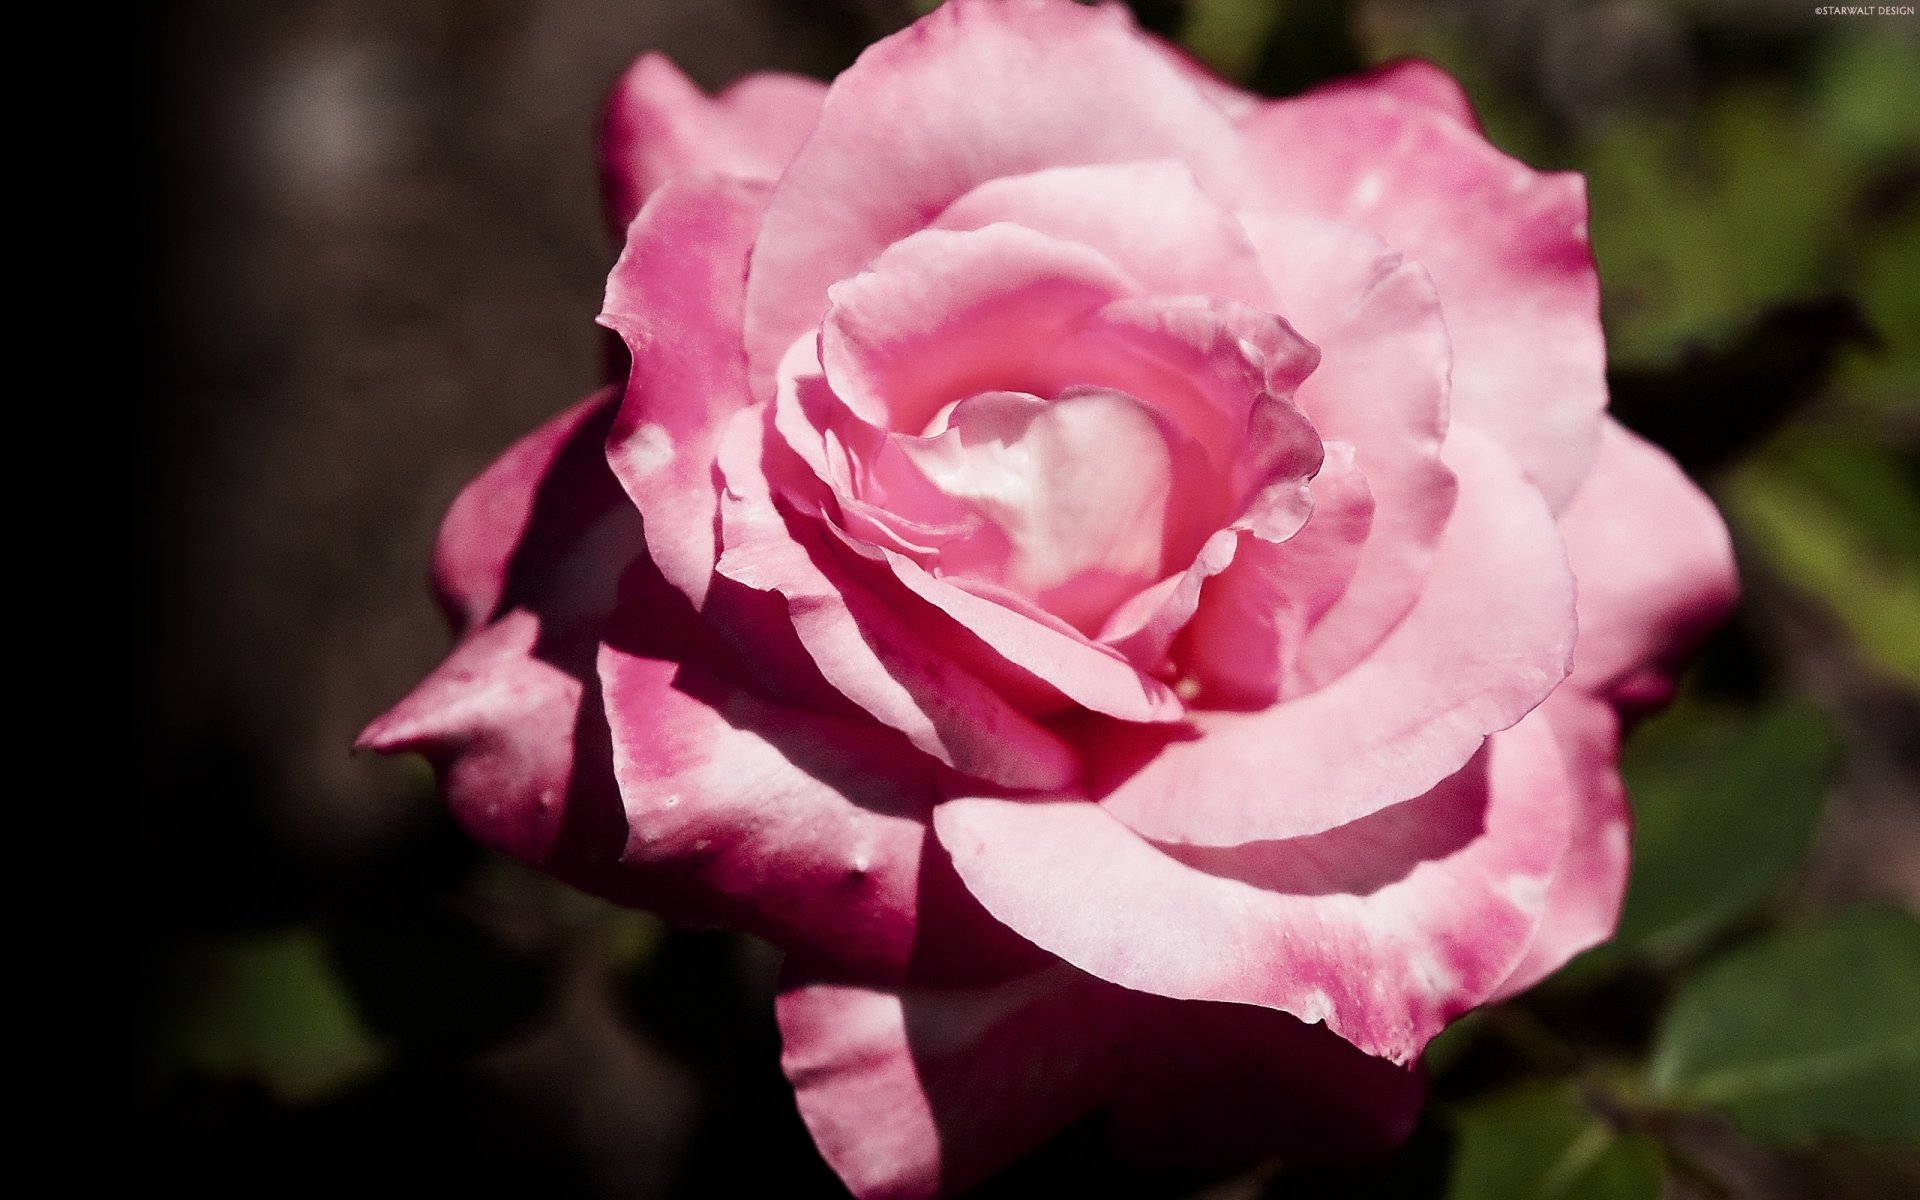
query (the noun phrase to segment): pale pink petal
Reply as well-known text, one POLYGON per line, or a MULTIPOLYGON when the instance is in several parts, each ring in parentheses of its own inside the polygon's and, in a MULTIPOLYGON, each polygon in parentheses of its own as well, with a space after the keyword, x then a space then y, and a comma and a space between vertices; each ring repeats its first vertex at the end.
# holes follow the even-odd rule
POLYGON ((1540 174, 1502 154, 1454 117, 1377 90, 1332 90, 1273 103, 1243 122, 1247 143, 1266 176, 1270 208, 1330 218, 1374 233, 1429 271, 1439 291, 1453 345, 1452 406, 1454 419, 1490 433, 1531 474, 1557 512, 1576 489, 1594 455, 1606 393, 1597 277, 1587 236, 1584 184, 1578 174, 1540 174))
MULTIPOLYGON (((1567 674, 1574 638, 1574 582, 1558 530, 1535 488, 1504 453, 1483 437, 1463 429, 1448 441, 1448 461, 1461 478, 1461 496, 1420 599, 1387 639, 1358 666, 1323 688, 1256 713, 1195 710, 1189 717, 1199 736, 1167 745, 1133 775, 1113 784, 1101 802, 1118 818, 1154 840, 1211 845, 1303 836, 1332 828, 1424 792, 1466 764, 1487 734, 1512 725, 1544 699, 1567 674)), ((1138 756, 1135 734, 1115 728, 1094 739, 1087 753, 1119 762, 1138 756)))
POLYGON ((1187 165, 1172 160, 1055 167, 986 181, 951 204, 932 224, 937 229, 972 230, 1003 221, 1098 250, 1150 294, 1222 297, 1271 311, 1273 302, 1256 256, 1239 222, 1201 189, 1187 165))
POLYGON ((1048 396, 1075 386, 1108 387, 1151 403, 1209 452, 1218 473, 1238 487, 1240 502, 1274 478, 1312 470, 1317 463, 1319 435, 1288 401, 1315 369, 1321 353, 1283 320, 1241 303, 1205 297, 1132 297, 1108 303, 1055 341, 1035 366, 1033 393, 1048 396))
POLYGON ((1593 470, 1560 520, 1579 587, 1580 637, 1576 648, 1573 682, 1617 703, 1641 709, 1666 702, 1674 674, 1700 639, 1722 620, 1737 599, 1738 581, 1726 527, 1712 503, 1661 450, 1608 419, 1593 470))
POLYGON ((1078 761, 1064 742, 1015 708, 1006 698, 938 650, 906 614, 853 579, 847 564, 837 561, 827 534, 811 526, 814 519, 777 507, 767 483, 769 451, 787 452, 783 442, 766 443, 763 411, 739 413, 721 442, 720 463, 727 487, 722 502, 722 557, 716 570, 743 586, 783 596, 791 625, 827 682, 882 723, 906 734, 914 745, 965 774, 1016 787, 1057 787, 1077 775, 1078 761))
POLYGON ((1177 721, 1185 710, 1179 699, 1165 683, 1145 672, 1120 653, 1091 640, 1076 630, 1033 619, 1025 612, 935 577, 905 557, 887 550, 884 559, 905 589, 954 620, 1008 663, 1028 673, 1084 709, 1135 722, 1177 721))
POLYGON ((651 194, 675 174, 716 173, 769 182, 777 179, 817 121, 825 85, 793 74, 763 73, 748 76, 711 100, 666 57, 651 52, 638 59, 613 86, 602 117, 599 146, 602 191, 609 224, 619 238, 651 194))
POLYGON ((1213 707, 1266 707, 1282 696, 1302 690, 1293 679, 1296 661, 1308 633, 1348 588, 1372 528, 1375 508, 1373 497, 1349 443, 1328 443, 1325 463, 1311 483, 1312 516, 1298 534, 1277 543, 1243 533, 1230 565, 1206 582, 1185 643, 1184 667, 1197 686, 1199 701, 1213 707))
POLYGON ((744 358, 739 335, 746 261, 766 195, 765 186, 709 176, 671 181, 657 192, 633 224, 625 248, 610 277, 600 323, 619 333, 632 360, 625 397, 606 446, 610 463, 644 518, 648 550, 663 574, 698 607, 704 605, 715 562, 718 502, 714 463, 718 432, 728 417, 747 402, 744 358))
POLYGON ((1572 843, 1555 876, 1545 919, 1533 948, 1502 989, 1502 995, 1523 990, 1613 933, 1627 881, 1630 813, 1617 768, 1623 708, 1629 717, 1668 700, 1674 676, 1690 650, 1733 604, 1738 586, 1725 527, 1710 502, 1663 452, 1608 420, 1594 469, 1560 519, 1577 579, 1580 628, 1572 677, 1541 707, 1562 746, 1578 798, 1572 843))
POLYGON ((924 433, 942 407, 982 391, 1034 391, 1033 365, 1061 334, 1104 303, 1138 289, 1111 261, 1092 249, 1006 223, 970 231, 924 230, 890 247, 865 271, 830 288, 831 305, 820 333, 820 358, 835 393, 854 412, 873 425, 913 435, 924 433))
POLYGON ((1621 723, 1612 707, 1568 681, 1538 711, 1552 728, 1567 767, 1573 805, 1569 844, 1553 875, 1541 924, 1526 955, 1491 998, 1497 1000, 1531 987, 1577 954, 1609 938, 1615 930, 1628 879, 1631 815, 1617 766, 1621 723))
MULTIPOLYGON (((1179 451, 1186 439, 1153 408, 1124 393, 1084 388, 1049 400, 1002 391, 975 395, 957 406, 948 429, 933 438, 896 440, 901 452, 939 492, 982 515, 1004 534, 1007 545, 990 581, 1032 598, 1045 609, 1083 631, 1096 629, 1123 599, 1166 574, 1172 559, 1192 554, 1196 546, 1177 544, 1183 527, 1178 491, 1192 473, 1179 451)), ((964 569, 944 554, 940 561, 950 573, 964 569)))
POLYGON ((1312 95, 1381 93, 1448 117, 1470 130, 1479 131, 1481 127, 1470 100, 1457 80, 1440 67, 1420 59, 1402 59, 1373 68, 1361 74, 1331 82, 1314 89, 1312 95))
POLYGON ((1276 1008, 1328 1028, 1368 1053, 1406 1064, 1448 1022, 1492 994, 1518 963, 1539 923, 1551 875, 1567 844, 1569 797, 1559 752, 1547 723, 1535 718, 1491 739, 1485 752, 1424 796, 1312 837, 1214 848, 1159 846, 1140 837, 1100 806, 1074 800, 1046 801, 961 796, 936 807, 933 824, 965 884, 994 916, 1044 949, 1111 983, 1176 999, 1201 999, 1276 1008))
MULTIPOLYGON (((789 484, 782 499, 818 522, 821 533, 842 543, 852 586, 895 596, 902 587, 928 605, 913 623, 928 652, 989 683, 997 692, 1027 714, 1054 713, 1080 704, 1124 719, 1163 720, 1177 718, 1182 708, 1170 691, 1027 595, 997 583, 1012 552, 1008 534, 970 502, 960 464, 948 472, 931 471, 964 494, 948 495, 911 460, 936 452, 925 440, 887 434, 859 420, 815 377, 793 377, 804 346, 798 343, 781 370, 774 420, 786 447, 805 447, 802 457, 831 497, 811 497, 807 486, 789 484), (862 574, 853 556, 865 557, 888 579, 862 574), (935 578, 922 564, 938 564, 944 576, 935 578), (867 502, 861 495, 878 497, 888 508, 867 502)), ((992 421, 994 404, 1010 402, 1046 411, 1039 400, 988 394, 956 407, 955 421, 968 430, 992 421)), ((1017 528, 1047 524, 1042 506, 1029 502, 1004 513, 1017 528)), ((1041 469, 1035 489, 1043 492, 1062 481, 1041 469)), ((949 427, 933 440, 957 441, 962 429, 949 427)))
POLYGON ((1437 294, 1423 269, 1396 256, 1372 237, 1322 221, 1252 212, 1243 216, 1287 315, 1321 350, 1319 368, 1301 384, 1294 400, 1324 438, 1350 442, 1374 500, 1373 522, 1350 585, 1307 632, 1280 683, 1287 698, 1324 685, 1366 657, 1408 612, 1426 581, 1437 542, 1454 504, 1455 482, 1440 453, 1448 424, 1449 341, 1437 294))
POLYGON ((855 273, 882 249, 922 227, 951 203, 986 180, 1058 166, 1168 158, 1184 161, 1209 193, 1231 204, 1252 193, 1245 150, 1226 116, 1135 30, 1125 10, 1116 5, 1091 8, 1045 0, 957 0, 870 49, 830 87, 816 129, 783 176, 772 201, 749 279, 747 333, 755 388, 767 395, 773 369, 792 338, 820 324, 828 286, 855 273))
POLYGON ((1005 1167, 1090 1111, 1113 1090, 1125 1011, 1123 994, 1058 964, 1049 970, 984 988, 879 990, 834 981, 790 966, 776 1007, 784 1046, 782 1065, 795 1090, 802 1117, 824 1157, 859 1200, 915 1200, 957 1193, 1005 1167))
POLYGON ((1135 595, 1112 614, 1100 632, 1100 639, 1144 670, 1171 672, 1170 651, 1175 640, 1191 621, 1199 605, 1204 586, 1229 568, 1240 548, 1255 535, 1243 529, 1220 529, 1208 538, 1188 568, 1135 595))
POLYGON ((1249 115, 1266 102, 1264 97, 1244 89, 1228 81, 1177 44, 1149 35, 1143 39, 1159 52, 1217 107, 1231 118, 1237 120, 1249 115))

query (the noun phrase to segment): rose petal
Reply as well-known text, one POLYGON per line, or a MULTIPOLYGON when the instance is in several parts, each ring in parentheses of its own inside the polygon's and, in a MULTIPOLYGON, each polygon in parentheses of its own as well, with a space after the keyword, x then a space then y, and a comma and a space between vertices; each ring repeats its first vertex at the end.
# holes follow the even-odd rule
POLYGON ((936 578, 905 557, 886 550, 885 558, 895 577, 910 592, 953 619, 1011 666, 1018 667, 1085 709, 1136 722, 1165 722, 1179 719, 1185 708, 1171 689, 1118 652, 1087 638, 1077 630, 1034 619, 1026 612, 936 578))
POLYGON ((1175 1001, 1129 992, 1058 964, 990 988, 859 988, 808 967, 789 966, 778 1005, 786 1071, 794 1084, 802 1116, 829 1163, 859 1198, 948 1196, 979 1182, 1102 1104, 1112 1106, 1116 1150, 1125 1158, 1208 1164, 1283 1154, 1296 1162, 1386 1149, 1406 1136, 1424 1092, 1418 1074, 1367 1056, 1325 1030, 1307 1027, 1288 1015, 1244 1006, 1175 1001))
MULTIPOLYGON (((958 406, 946 431, 934 438, 897 440, 900 451, 938 491, 986 517, 1005 537, 1005 555, 994 565, 992 581, 1035 599, 1042 607, 1083 631, 1096 628, 1123 598, 1161 576, 1183 548, 1175 541, 1185 524, 1177 488, 1183 475, 1179 431, 1148 405, 1123 393, 1089 389, 1051 399, 1004 392, 975 395, 958 406), (1113 470, 1116 463, 1129 464, 1125 473, 1113 470)), ((962 569, 943 555, 942 563, 950 573, 962 569)))
POLYGON ((1738 582, 1728 531, 1713 504, 1661 450, 1608 419, 1604 426, 1595 467, 1560 520, 1579 585, 1580 632, 1572 681, 1592 692, 1638 708, 1656 705, 1668 699, 1672 678, 1698 641, 1725 617, 1737 598, 1738 582))
MULTIPOLYGON (((1301 836, 1327 830, 1424 792, 1466 763, 1488 733, 1511 725, 1540 703, 1566 675, 1574 638, 1573 579, 1559 534, 1536 489, 1496 446, 1466 429, 1448 441, 1447 459, 1462 481, 1460 500, 1437 552, 1432 574, 1414 607, 1380 646, 1357 667, 1319 690, 1256 713, 1196 711, 1189 715, 1198 737, 1169 744, 1134 775, 1112 785, 1101 804, 1146 837, 1211 846, 1301 836)), ((1137 738, 1117 728, 1101 734, 1087 750, 1095 761, 1135 758, 1137 738)))
POLYGON ((739 337, 746 260, 767 193, 764 186, 707 176, 673 181, 657 192, 633 223, 626 246, 612 273, 599 322, 619 334, 632 355, 629 379, 620 412, 608 438, 607 455, 623 486, 644 516, 647 546, 660 571, 698 607, 704 606, 716 558, 717 490, 714 450, 725 419, 746 403, 745 365, 739 337))
POLYGON ((386 754, 418 752, 434 766, 449 808, 473 837, 486 846, 594 892, 627 903, 645 903, 647 892, 617 865, 625 830, 608 760, 606 723, 600 712, 596 685, 540 656, 541 624, 536 614, 520 608, 471 634, 401 702, 362 731, 356 745, 386 754))
POLYGON ((1220 529, 1207 539, 1188 568, 1137 594, 1113 613, 1101 630, 1099 638, 1143 670, 1154 672, 1172 671, 1169 653, 1174 641, 1190 622, 1199 607, 1202 591, 1209 581, 1229 569, 1243 543, 1255 539, 1250 530, 1220 529))
POLYGON ((1313 515, 1299 532, 1285 541, 1271 542, 1244 532, 1230 565, 1205 583, 1200 605, 1187 632, 1185 662, 1187 673, 1199 684, 1201 701, 1210 706, 1265 708, 1282 696, 1302 690, 1294 678, 1296 661, 1312 627, 1348 588, 1369 536, 1376 506, 1349 443, 1328 443, 1325 463, 1312 482, 1313 515))
POLYGON ((1594 469, 1560 520, 1577 578, 1580 632, 1573 675, 1541 706, 1560 741, 1579 800, 1571 845, 1555 876, 1544 921, 1531 951, 1500 992, 1517 993, 1550 974, 1576 954, 1609 938, 1615 927, 1627 881, 1630 813, 1617 768, 1622 723, 1615 704, 1633 713, 1665 702, 1683 658, 1733 604, 1738 585, 1726 530, 1712 504, 1662 451, 1608 420, 1594 469))
MULTIPOLYGON (((542 575, 533 559, 570 541, 621 500, 609 477, 594 461, 600 456, 596 444, 616 408, 612 389, 605 389, 571 407, 513 445, 456 496, 440 526, 433 555, 433 585, 456 631, 466 633, 500 613, 509 586, 519 595, 541 590, 549 604, 568 601, 542 575), (577 476, 581 486, 559 487, 549 480, 577 476), (537 512, 543 534, 528 537, 537 512)), ((610 567, 609 589, 624 560, 610 567)), ((596 598, 604 604, 612 599, 610 591, 596 598)))
POLYGON ((1541 924, 1525 957, 1490 999, 1499 1000, 1523 990, 1559 969, 1575 955, 1613 936, 1628 880, 1631 816, 1618 768, 1619 721, 1611 706, 1590 696, 1570 681, 1548 698, 1539 711, 1552 728, 1566 764, 1573 802, 1569 844, 1553 875, 1541 924))
POLYGON ((1324 439, 1350 441, 1374 499, 1372 524, 1350 584, 1308 631, 1280 683, 1283 698, 1305 693, 1334 680, 1373 650, 1408 612, 1428 577, 1437 543, 1454 505, 1456 484, 1440 453, 1448 422, 1449 339, 1432 282, 1419 266, 1402 260, 1371 237, 1321 221, 1252 213, 1243 215, 1282 303, 1301 331, 1321 348, 1319 368, 1303 382, 1294 399, 1324 439))
POLYGON ((1161 996, 1260 1005, 1320 1023, 1368 1053, 1408 1063, 1449 1020, 1484 1000, 1513 970, 1538 926, 1551 874, 1567 843, 1568 787, 1550 728, 1534 719, 1493 738, 1486 753, 1423 796, 1314 837, 1217 848, 1155 846, 1093 803, 960 797, 936 807, 933 826, 965 884, 995 917, 1042 948, 1111 983, 1161 996))
POLYGON ((1271 104, 1242 123, 1248 144, 1266 176, 1270 207, 1329 218, 1376 234, 1430 271, 1440 293, 1453 346, 1452 417, 1489 433, 1527 469, 1557 512, 1571 496, 1592 461, 1606 398, 1598 284, 1587 234, 1584 181, 1576 174, 1541 175, 1502 154, 1453 117, 1379 91, 1334 89, 1271 104))
MULTIPOLYGON (((613 736, 612 760, 629 828, 622 862, 647 884, 648 904, 678 919, 738 927, 859 978, 989 978, 1032 955, 959 891, 928 877, 922 858, 935 764, 890 730, 768 703, 724 677, 607 644, 598 664, 613 736), (925 925, 940 930, 950 952, 932 961, 916 951, 926 933, 925 925)), ((625 615, 643 622, 644 608, 625 615)))
POLYGON ((1425 1097, 1421 1073, 1365 1054, 1323 1026, 1306 1025, 1289 1014, 1246 1005, 1173 1000, 1141 993, 1126 993, 1132 1016, 1123 1049, 1122 1084, 1112 1104, 1114 1142, 1129 1157, 1188 1164, 1231 1163, 1278 1156, 1294 1166, 1382 1154, 1402 1142, 1411 1131, 1425 1097))
MULTIPOLYGON (((818 377, 794 379, 789 364, 783 364, 774 418, 787 446, 808 446, 808 465, 831 498, 810 496, 806 485, 787 484, 784 499, 819 522, 822 533, 875 564, 875 571, 862 575, 852 556, 842 562, 864 588, 917 607, 900 589, 926 602, 913 624, 926 647, 980 678, 1026 713, 1050 713, 1080 705, 1129 720, 1174 720, 1182 709, 1170 690, 1023 593, 997 583, 1014 554, 1010 536, 965 497, 949 495, 912 460, 939 454, 934 442, 957 442, 962 432, 951 427, 932 440, 885 434, 862 422, 836 400, 818 377), (860 499, 855 490, 886 500, 891 512, 860 499), (940 566, 945 576, 933 576, 922 563, 940 566)), ((973 414, 1008 402, 1046 410, 1035 398, 988 394, 958 405, 954 419, 969 428, 992 423, 993 413, 973 414)), ((1024 505, 1012 513, 1014 526, 1045 524, 1044 515, 1024 505)), ((1044 469, 1037 472, 1043 493, 1055 482, 1044 469)), ((965 471, 952 462, 947 472, 929 468, 940 478, 965 471)), ((788 362, 801 358, 798 342, 788 362)))
POLYGON ((851 410, 873 425, 915 435, 923 433, 942 407, 983 391, 1034 391, 1032 365, 1067 328, 1111 299, 1134 292, 1137 286, 1108 259, 1090 248, 1008 224, 967 231, 925 230, 888 247, 867 270, 830 288, 831 305, 820 333, 820 359, 833 390, 851 410))
POLYGON ((357 745, 384 753, 418 752, 433 762, 452 810, 478 841, 586 888, 621 899, 634 898, 633 881, 616 865, 625 830, 608 762, 607 739, 592 663, 599 630, 614 602, 616 582, 642 548, 638 520, 600 454, 614 407, 611 392, 603 392, 562 414, 508 450, 457 498, 443 524, 435 559, 436 580, 464 635, 453 653, 402 701, 363 730, 357 745))
POLYGON ((965 774, 1016 787, 1058 787, 1078 774, 1078 762, 1071 749, 934 646, 902 613, 851 578, 818 531, 808 532, 809 518, 781 513, 768 488, 764 413, 749 410, 736 416, 722 442, 719 458, 727 489, 722 501, 722 557, 716 570, 742 585, 784 596, 791 625, 822 674, 835 688, 882 723, 906 734, 916 746, 965 774))
POLYGON ((1274 303, 1254 252, 1240 223, 1202 190, 1187 165, 1171 160, 1051 167, 1022 175, 989 179, 950 204, 932 224, 935 229, 970 230, 1004 222, 1098 250, 1150 294, 1222 297, 1271 311, 1274 303))
POLYGON ((1119 6, 1089 8, 1040 0, 958 0, 871 48, 830 87, 815 131, 785 173, 770 204, 748 287, 747 345, 757 394, 769 394, 773 369, 790 341, 820 322, 827 290, 986 180, 1058 166, 1171 158, 1187 163, 1204 189, 1227 203, 1251 193, 1245 151, 1225 115, 1143 38, 1119 6))
POLYGON ((613 85, 602 117, 599 148, 602 192, 609 224, 617 240, 624 238, 627 227, 652 193, 674 175, 693 172, 716 173, 770 182, 778 178, 815 124, 826 88, 817 81, 789 74, 759 73, 742 80, 710 100, 666 56, 646 53, 613 85))
POLYGON ((1317 432, 1288 401, 1315 369, 1321 353, 1278 317, 1235 302, 1210 298, 1133 297, 1106 304, 1053 343, 1037 366, 1033 392, 1047 396, 1075 386, 1107 387, 1136 396, 1162 411, 1185 433, 1207 449, 1218 472, 1237 487, 1239 503, 1272 480, 1314 471, 1319 457, 1317 432))
POLYGON ((1441 68, 1429 62, 1416 59, 1403 59, 1376 67, 1359 75, 1330 82, 1313 90, 1312 95, 1352 95, 1383 94, 1448 117, 1468 129, 1478 132, 1481 127, 1470 100, 1459 82, 1441 68))
POLYGON ((983 989, 877 989, 835 982, 809 968, 789 965, 776 1008, 784 1047, 782 1066, 794 1086, 801 1115, 825 1159, 860 1200, 902 1200, 954 1194, 1008 1165, 1092 1109, 1112 1090, 1122 1009, 1112 1001, 1117 993, 1062 965, 983 989))

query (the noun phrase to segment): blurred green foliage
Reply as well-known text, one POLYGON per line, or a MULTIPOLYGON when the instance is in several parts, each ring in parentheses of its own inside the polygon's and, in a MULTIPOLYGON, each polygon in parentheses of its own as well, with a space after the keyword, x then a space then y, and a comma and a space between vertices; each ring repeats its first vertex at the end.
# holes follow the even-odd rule
POLYGON ((378 1070, 387 1056, 365 1026, 330 959, 323 939, 311 929, 296 929, 274 934, 213 940, 180 948, 167 974, 171 992, 159 1004, 161 1058, 156 1064, 163 1078, 183 1070, 199 1071, 214 1077, 258 1084, 285 1102, 309 1102, 329 1095, 378 1070))
POLYGON ((1684 982, 1663 1019, 1648 1073, 1654 1095, 1669 1103, 1726 1110, 1747 1130, 1760 1137, 1803 1140, 1834 1133, 1920 1145, 1920 924, 1908 913, 1872 909, 1835 915, 1779 930, 1713 962, 1684 982))
POLYGON ((1658 1150, 1648 1138, 1596 1114, 1571 1083, 1526 1084, 1458 1107, 1452 1113, 1457 1139, 1446 1200, 1481 1200, 1485 1198, 1530 1197, 1540 1200, 1656 1200, 1661 1194, 1661 1164, 1658 1150))
POLYGON ((1653 721, 1632 740, 1622 766, 1636 816, 1633 849, 1634 867, 1615 944, 1623 948, 1670 952, 1698 940, 1771 896, 1806 855, 1840 748, 1831 719, 1803 699, 1779 698, 1754 711, 1686 699, 1653 721))
POLYGON ((1727 510, 1769 567, 1795 586, 1824 601, 1861 650, 1874 664, 1920 688, 1920 487, 1911 458, 1883 444, 1841 431, 1796 429, 1784 434, 1733 477, 1725 491, 1727 510))

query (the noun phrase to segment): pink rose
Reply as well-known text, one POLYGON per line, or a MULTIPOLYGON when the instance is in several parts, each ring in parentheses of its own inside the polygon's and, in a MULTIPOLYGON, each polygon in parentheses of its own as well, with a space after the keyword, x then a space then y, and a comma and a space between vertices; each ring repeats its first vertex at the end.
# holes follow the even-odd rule
POLYGON ((632 372, 511 449, 457 499, 440 534, 435 577, 461 637, 445 664, 364 734, 365 745, 429 756, 460 819, 486 843, 617 901, 758 933, 789 952, 778 1015, 801 1112, 828 1161, 860 1196, 926 1196, 974 1183, 1085 1114, 1104 1109, 1131 1153, 1185 1158, 1365 1151, 1404 1134, 1421 1099, 1415 1057, 1451 1018, 1528 986, 1611 931, 1626 875, 1627 814, 1616 766, 1621 714, 1663 700, 1678 655, 1727 609, 1735 589, 1727 538, 1714 509, 1663 454, 1607 419, 1598 295, 1580 177, 1537 173, 1489 146, 1454 81, 1410 62, 1274 103, 1231 89, 1133 27, 1123 11, 1048 0, 957 0, 870 50, 831 86, 763 74, 708 100, 660 57, 643 58, 618 85, 603 131, 607 197, 626 238, 601 318, 631 349, 632 372))

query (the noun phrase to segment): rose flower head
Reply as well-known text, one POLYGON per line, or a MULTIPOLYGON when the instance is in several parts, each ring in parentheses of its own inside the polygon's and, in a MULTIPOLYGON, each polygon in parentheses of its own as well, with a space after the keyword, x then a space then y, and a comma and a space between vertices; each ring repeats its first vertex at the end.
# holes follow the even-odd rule
POLYGON ((519 442, 460 495, 443 523, 433 570, 460 641, 442 666, 362 735, 367 746, 428 756, 459 819, 483 842, 585 889, 683 921, 750 930, 787 952, 778 1016, 799 1109, 825 1158, 859 1196, 935 1196, 976 1183, 1083 1116, 1101 1111, 1129 1153, 1182 1160, 1359 1154, 1404 1137, 1423 1097, 1415 1059, 1450 1019, 1529 986, 1612 931, 1627 874, 1627 808, 1616 766, 1622 717, 1664 700, 1682 655, 1730 606, 1736 582, 1723 523, 1669 458, 1607 418, 1598 291, 1580 177, 1538 173, 1489 146, 1455 82, 1411 61, 1275 102, 1233 89, 1134 27, 1124 9, 1046 0, 956 0, 869 50, 832 84, 759 74, 710 100, 661 57, 643 57, 616 86, 602 131, 605 194, 624 243, 600 318, 630 350, 630 373, 519 442))

